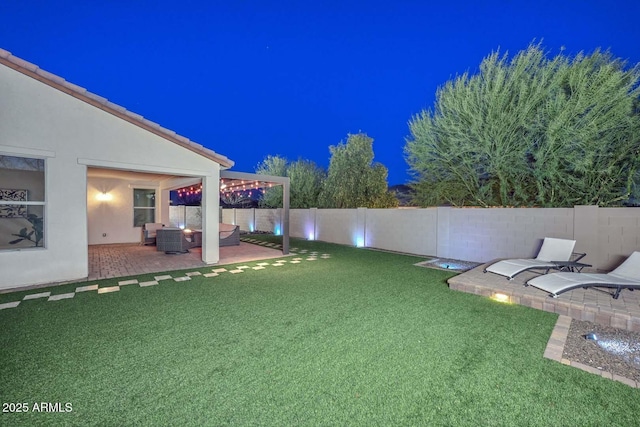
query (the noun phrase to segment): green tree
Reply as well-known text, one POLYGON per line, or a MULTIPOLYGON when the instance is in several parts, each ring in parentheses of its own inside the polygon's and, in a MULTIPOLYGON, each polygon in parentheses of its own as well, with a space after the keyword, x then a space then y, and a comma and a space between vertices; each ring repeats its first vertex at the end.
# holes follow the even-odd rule
MULTIPOLYGON (((289 162, 286 158, 279 156, 267 156, 264 161, 260 163, 256 169, 256 173, 268 175, 281 176, 285 176, 290 178, 290 208, 309 208, 318 206, 318 197, 320 193, 325 176, 325 172, 313 162, 308 160, 300 159, 294 162, 289 162)), ((282 206, 282 189, 278 187, 266 189, 259 206, 266 207, 278 207, 282 206)))
POLYGON ((437 90, 434 110, 423 111, 409 121, 411 135, 405 146, 405 155, 415 178, 416 202, 421 205, 441 204, 491 206, 572 206, 578 204, 617 205, 629 198, 638 168, 638 156, 640 149, 640 119, 638 103, 640 73, 638 67, 625 69, 625 63, 598 49, 589 56, 582 54, 570 59, 564 53, 550 59, 539 45, 531 45, 509 61, 507 56, 493 53, 483 60, 478 75, 462 74, 437 90))
POLYGON ((382 164, 373 162, 374 155, 372 146, 374 140, 364 133, 357 134, 349 134, 346 143, 341 143, 336 146, 330 146, 331 157, 327 178, 324 183, 323 190, 320 196, 320 207, 331 208, 355 208, 359 207, 380 208, 394 207, 398 205, 397 199, 388 190, 387 179, 388 171, 382 164))

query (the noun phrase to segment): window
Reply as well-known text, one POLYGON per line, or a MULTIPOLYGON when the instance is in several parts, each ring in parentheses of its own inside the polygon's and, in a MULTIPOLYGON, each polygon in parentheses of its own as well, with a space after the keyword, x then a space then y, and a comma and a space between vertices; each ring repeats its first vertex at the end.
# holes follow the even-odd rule
POLYGON ((134 204, 133 202, 134 210, 134 227, 141 227, 146 223, 155 223, 155 190, 149 189, 133 189, 134 204))
POLYGON ((31 248, 36 247, 44 247, 45 241, 44 219, 45 209, 45 176, 44 172, 45 160, 33 158, 0 155, 0 250, 31 248))

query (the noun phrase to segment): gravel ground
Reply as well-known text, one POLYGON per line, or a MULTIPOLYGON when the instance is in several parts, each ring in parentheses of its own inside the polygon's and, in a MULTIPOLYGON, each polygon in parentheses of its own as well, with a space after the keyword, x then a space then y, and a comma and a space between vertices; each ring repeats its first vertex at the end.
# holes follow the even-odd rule
POLYGON ((563 357, 572 361, 579 362, 592 367, 628 378, 640 382, 640 333, 600 325, 585 321, 572 320, 564 350, 563 357), (597 340, 587 340, 584 335, 595 333, 597 340))

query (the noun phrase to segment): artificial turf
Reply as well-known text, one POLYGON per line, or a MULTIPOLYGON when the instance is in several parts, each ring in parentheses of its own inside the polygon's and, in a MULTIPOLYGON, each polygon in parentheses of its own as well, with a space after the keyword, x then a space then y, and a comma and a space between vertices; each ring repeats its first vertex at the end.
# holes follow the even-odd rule
MULTIPOLYGON (((330 258, 256 270, 249 268, 241 274, 222 273, 216 277, 194 276, 187 282, 163 281, 152 287, 124 286, 119 292, 98 295, 95 291, 77 294, 73 299, 51 302, 40 299, 22 302, 17 308, 0 310, 0 397, 4 403, 27 403, 28 413, 2 413, 0 425, 280 425, 635 425, 640 411, 640 390, 542 358, 557 315, 449 290, 445 281, 453 273, 413 266, 420 258, 316 242, 294 241, 294 246, 331 254, 330 258), (34 403, 70 403, 73 411, 56 413, 32 412, 34 403)), ((51 288, 53 294, 67 292, 84 283, 51 288)), ((0 302, 20 299, 24 292, 2 295, 0 302)), ((117 284, 112 280, 95 282, 102 287, 117 284)))

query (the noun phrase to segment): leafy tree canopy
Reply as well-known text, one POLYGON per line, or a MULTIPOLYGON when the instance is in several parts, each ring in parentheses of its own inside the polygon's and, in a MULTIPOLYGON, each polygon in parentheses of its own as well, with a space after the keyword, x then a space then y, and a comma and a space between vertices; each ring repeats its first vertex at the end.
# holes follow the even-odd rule
POLYGON ((373 150, 373 139, 364 133, 348 134, 347 141, 336 146, 330 146, 331 157, 328 172, 319 201, 320 207, 331 208, 355 208, 359 207, 380 208, 394 207, 398 205, 398 201, 388 190, 387 180, 388 170, 382 164, 373 162, 374 155, 373 150))
MULTIPOLYGON (((256 173, 277 176, 285 176, 290 178, 290 208, 304 208, 317 207, 318 203, 318 197, 322 188, 322 184, 325 177, 325 172, 313 162, 302 159, 292 162, 281 156, 268 156, 256 167, 256 173)), ((275 187, 266 190, 260 203, 261 207, 278 207, 282 206, 282 187, 275 187)))
POLYGON ((637 184, 640 148, 639 67, 627 68, 625 62, 597 49, 590 55, 580 54, 571 58, 562 53, 550 59, 539 44, 532 44, 513 58, 494 52, 483 60, 477 75, 463 74, 438 89, 434 110, 423 111, 409 121, 411 135, 405 146, 406 159, 415 177, 416 203, 423 205, 531 206, 566 207, 583 204, 605 206, 619 205, 628 201, 637 184))

